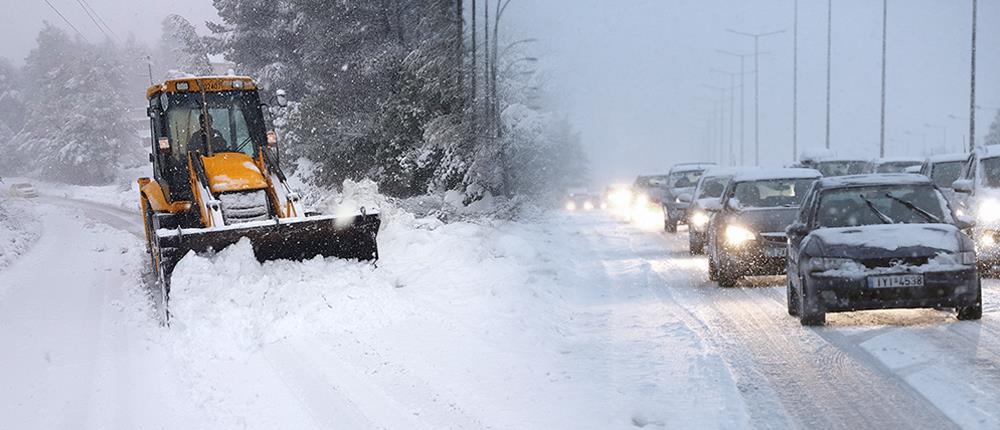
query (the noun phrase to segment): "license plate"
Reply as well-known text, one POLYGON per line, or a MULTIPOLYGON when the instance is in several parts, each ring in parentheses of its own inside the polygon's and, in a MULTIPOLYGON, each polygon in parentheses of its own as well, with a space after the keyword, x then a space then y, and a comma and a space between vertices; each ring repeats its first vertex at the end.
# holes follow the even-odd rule
POLYGON ((764 252, 766 257, 786 257, 787 253, 787 248, 766 248, 764 252))
POLYGON ((870 288, 890 288, 913 287, 920 287, 924 286, 924 276, 919 274, 912 274, 908 275, 899 275, 873 276, 868 278, 868 284, 870 288))

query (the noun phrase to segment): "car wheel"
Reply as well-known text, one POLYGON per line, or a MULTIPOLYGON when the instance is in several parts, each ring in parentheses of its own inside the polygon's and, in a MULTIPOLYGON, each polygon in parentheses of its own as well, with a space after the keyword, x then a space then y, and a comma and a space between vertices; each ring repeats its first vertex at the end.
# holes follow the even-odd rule
POLYGON ((798 297, 794 289, 792 282, 792 277, 787 277, 786 294, 787 311, 789 315, 794 316, 799 316, 799 302, 798 297))
POLYGON ((736 286, 738 282, 742 277, 736 271, 724 264, 717 263, 717 282, 720 288, 732 288, 736 286))
POLYGON ((809 293, 806 289, 806 283, 804 279, 800 278, 800 288, 798 300, 798 311, 801 325, 806 326, 821 326, 825 324, 826 316, 825 312, 818 308, 818 306, 810 306, 811 298, 809 293))
POLYGON ((704 243, 698 240, 693 232, 689 232, 689 251, 691 255, 699 255, 704 254, 704 247, 705 249, 704 243))
POLYGON ((671 233, 675 233, 677 230, 677 223, 676 221, 672 221, 668 219, 665 219, 664 224, 664 230, 667 232, 671 233))
POLYGON ((974 305, 966 307, 960 307, 956 308, 957 314, 957 319, 962 320, 980 320, 982 317, 982 301, 981 284, 977 281, 977 297, 974 305))
POLYGON ((718 278, 718 269, 715 262, 714 258, 709 254, 709 280, 715 282, 718 278))

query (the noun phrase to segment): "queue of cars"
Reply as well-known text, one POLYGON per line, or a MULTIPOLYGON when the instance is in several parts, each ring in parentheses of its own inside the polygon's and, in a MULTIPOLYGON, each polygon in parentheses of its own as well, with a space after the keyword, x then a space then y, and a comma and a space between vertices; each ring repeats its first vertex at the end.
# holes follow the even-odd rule
POLYGON ((677 232, 677 225, 687 225, 690 254, 707 254, 709 278, 725 288, 735 287, 743 277, 787 274, 787 311, 804 325, 824 325, 827 313, 872 309, 917 308, 953 309, 961 321, 982 318, 981 274, 994 274, 1000 266, 1000 146, 989 146, 964 154, 934 156, 926 159, 904 158, 873 160, 829 157, 805 160, 793 167, 777 169, 717 167, 705 162, 676 165, 667 174, 642 176, 630 187, 618 186, 607 190, 600 205, 609 209, 658 207, 666 232, 677 232))

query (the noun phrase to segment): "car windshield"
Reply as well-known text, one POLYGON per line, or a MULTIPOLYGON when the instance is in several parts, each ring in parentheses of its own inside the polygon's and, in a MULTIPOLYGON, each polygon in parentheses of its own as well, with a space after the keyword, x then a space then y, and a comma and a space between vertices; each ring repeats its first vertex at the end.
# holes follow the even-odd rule
POLYGON ((876 173, 901 173, 905 172, 907 168, 919 165, 923 163, 916 161, 900 161, 898 162, 888 162, 882 163, 878 165, 876 173))
POLYGON ((871 163, 863 161, 822 161, 815 164, 815 169, 819 171, 824 177, 843 176, 870 173, 871 169, 871 163))
POLYGON ((671 173, 669 176, 668 181, 672 188, 687 188, 694 187, 704 172, 700 170, 695 171, 688 171, 671 173))
POLYGON ((709 178, 705 178, 702 182, 694 199, 711 198, 719 198, 721 197, 730 178, 728 177, 713 177, 709 178))
POLYGON ((211 92, 204 95, 208 116, 203 118, 202 101, 202 93, 187 93, 170 95, 166 111, 167 127, 174 156, 184 158, 189 150, 207 153, 206 146, 210 141, 212 152, 242 152, 254 157, 257 146, 264 142, 254 142, 254 138, 262 139, 263 129, 259 107, 253 94, 241 91, 228 91, 224 92, 211 92))
POLYGON ((738 183, 735 187, 732 202, 739 208, 766 208, 789 207, 798 207, 814 182, 814 179, 773 179, 738 183))
POLYGON ((983 170, 981 174, 985 185, 990 188, 1000 188, 1000 157, 983 159, 981 162, 983 170))
POLYGON ((929 185, 913 185, 911 186, 888 186, 854 187, 830 190, 823 192, 816 216, 817 227, 846 227, 890 223, 938 223, 949 218, 943 198, 935 188, 929 185))
POLYGON ((948 162, 934 163, 931 173, 931 179, 937 186, 945 188, 951 188, 953 183, 958 180, 964 161, 952 161, 948 162))

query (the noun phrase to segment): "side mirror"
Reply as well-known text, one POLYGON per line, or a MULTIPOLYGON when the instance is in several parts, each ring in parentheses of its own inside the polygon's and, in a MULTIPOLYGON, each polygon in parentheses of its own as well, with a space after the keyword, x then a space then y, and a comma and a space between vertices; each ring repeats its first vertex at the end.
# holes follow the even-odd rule
POLYGON ((967 215, 955 215, 955 226, 960 230, 967 230, 971 229, 975 227, 976 221, 974 217, 967 215))
POLYGON ((794 238, 806 236, 810 232, 806 225, 799 222, 796 222, 786 227, 785 231, 788 238, 794 238))
POLYGON ((275 131, 271 130, 267 131, 266 136, 267 145, 272 148, 277 146, 278 140, 275 131))
POLYGON ((971 194, 973 193, 973 181, 969 179, 962 179, 953 182, 952 187, 953 190, 958 193, 971 194))
POLYGON ((691 203, 693 198, 691 193, 684 193, 680 194, 677 198, 678 202, 683 203, 691 203))
POLYGON ((288 103, 285 90, 281 89, 277 89, 279 90, 276 90, 276 98, 277 104, 281 107, 287 107, 288 103))
POLYGON ((703 206, 704 210, 711 212, 718 212, 722 210, 722 205, 720 199, 712 199, 704 201, 703 206))

